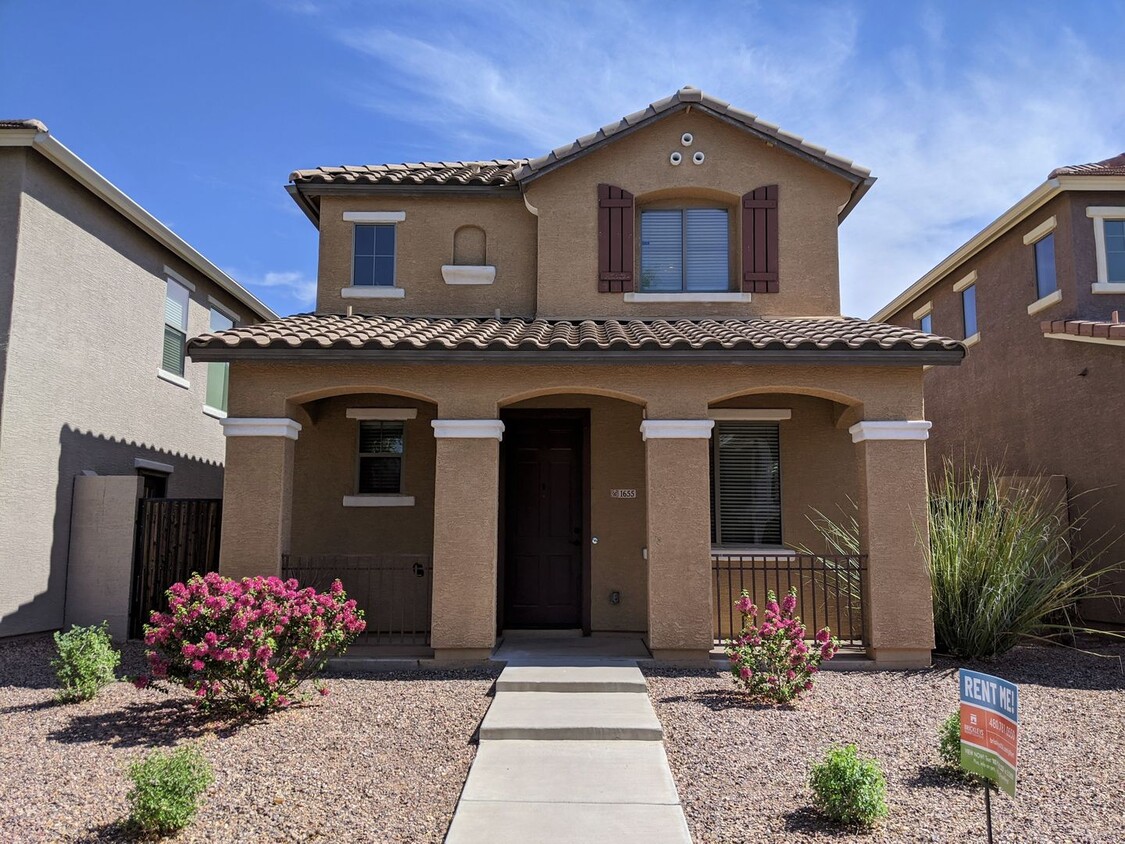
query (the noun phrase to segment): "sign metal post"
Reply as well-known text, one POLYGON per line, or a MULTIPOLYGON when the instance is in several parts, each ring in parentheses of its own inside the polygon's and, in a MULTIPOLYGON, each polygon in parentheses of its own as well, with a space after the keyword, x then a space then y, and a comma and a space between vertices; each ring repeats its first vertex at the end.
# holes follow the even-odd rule
POLYGON ((985 801, 988 842, 992 843, 992 831, 990 791, 993 784, 1011 796, 1015 796, 1018 738, 1018 689, 1015 685, 997 677, 962 668, 959 673, 960 707, 961 766, 966 771, 983 777, 985 788, 985 801))

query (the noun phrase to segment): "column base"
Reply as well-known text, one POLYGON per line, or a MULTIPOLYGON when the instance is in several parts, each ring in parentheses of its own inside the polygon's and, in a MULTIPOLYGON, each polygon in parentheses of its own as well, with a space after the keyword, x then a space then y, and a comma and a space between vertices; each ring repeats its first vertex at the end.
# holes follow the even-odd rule
POLYGON ((900 648, 874 647, 867 649, 867 655, 874 663, 873 668, 877 670, 895 670, 924 669, 932 666, 931 650, 927 648, 900 648))
POLYGON ((471 663, 476 664, 488 661, 491 657, 493 652, 492 648, 434 648, 433 662, 447 666, 454 663, 471 663))
POLYGON ((687 663, 692 665, 707 666, 711 665, 710 650, 696 649, 650 648, 654 660, 658 662, 679 663, 687 663))

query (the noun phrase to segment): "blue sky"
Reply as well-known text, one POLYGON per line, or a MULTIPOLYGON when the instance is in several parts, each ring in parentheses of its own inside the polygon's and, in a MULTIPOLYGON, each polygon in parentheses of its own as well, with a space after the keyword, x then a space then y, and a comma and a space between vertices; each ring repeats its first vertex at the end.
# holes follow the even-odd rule
POLYGON ((1033 187, 1056 165, 1102 159, 1125 150, 1125 2, 967 3, 539 2, 508 0, 415 3, 296 0, 221 2, 56 2, 0 0, 0 117, 40 117, 60 140, 282 314, 311 309, 316 267, 316 231, 283 191, 291 169, 322 165, 538 155, 690 83, 872 168, 879 181, 840 230, 844 312, 866 317, 1033 187))

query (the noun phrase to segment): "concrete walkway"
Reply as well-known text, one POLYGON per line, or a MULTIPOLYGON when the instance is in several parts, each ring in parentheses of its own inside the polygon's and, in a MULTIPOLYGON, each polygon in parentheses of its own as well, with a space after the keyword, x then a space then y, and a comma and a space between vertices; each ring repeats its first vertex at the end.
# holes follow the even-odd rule
POLYGON ((479 746, 446 840, 447 844, 515 844, 571 842, 578 844, 649 842, 676 844, 691 840, 664 750, 661 727, 647 695, 645 682, 633 655, 620 655, 621 643, 604 644, 586 639, 553 645, 514 644, 507 655, 509 662, 496 683, 496 696, 481 725, 479 746), (595 651, 615 649, 615 656, 595 651))

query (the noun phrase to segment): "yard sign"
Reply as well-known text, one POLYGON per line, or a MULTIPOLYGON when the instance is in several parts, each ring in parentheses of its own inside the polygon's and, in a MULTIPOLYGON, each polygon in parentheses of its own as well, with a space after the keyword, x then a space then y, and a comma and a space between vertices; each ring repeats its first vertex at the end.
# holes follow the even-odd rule
POLYGON ((986 777, 1011 796, 1015 796, 1016 780, 1018 723, 1018 689, 1015 685, 997 677, 965 669, 959 671, 960 705, 961 766, 967 771, 986 777))

